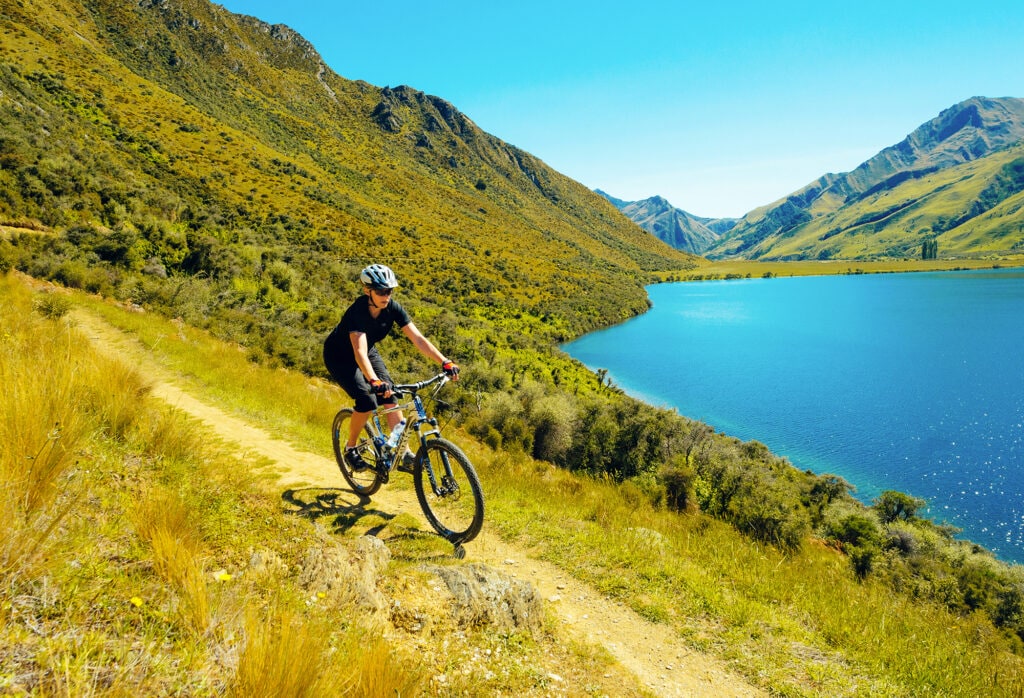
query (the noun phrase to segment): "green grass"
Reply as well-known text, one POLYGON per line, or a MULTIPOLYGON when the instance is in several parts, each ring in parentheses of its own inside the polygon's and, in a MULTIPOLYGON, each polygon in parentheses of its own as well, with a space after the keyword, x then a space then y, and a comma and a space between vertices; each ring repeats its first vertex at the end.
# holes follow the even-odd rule
POLYGON ((986 623, 974 618, 959 618, 940 608, 896 594, 885 584, 855 579, 845 558, 825 546, 808 545, 791 556, 750 542, 730 527, 699 515, 679 515, 651 508, 629 487, 586 481, 523 459, 488 460, 483 454, 473 454, 476 461, 493 464, 483 469, 490 496, 490 522, 509 536, 648 617, 669 624, 692 643, 722 657, 753 679, 785 695, 1015 695, 1024 688, 1021 672, 1024 664, 986 623))
MULTIPOLYGON (((448 434, 464 447, 480 471, 488 497, 488 528, 531 550, 649 619, 668 625, 695 648, 717 655, 750 680, 782 695, 918 696, 1020 695, 1024 666, 1006 639, 981 617, 959 617, 932 604, 919 602, 877 579, 857 580, 843 555, 813 542, 790 554, 752 542, 727 525, 700 514, 679 514, 654 506, 643 488, 579 477, 520 455, 495 452, 460 432, 448 434)), ((143 616, 149 634, 175 628, 193 653, 204 643, 226 643, 230 618, 241 624, 243 604, 223 592, 240 581, 218 582, 211 570, 239 570, 249 545, 281 546, 275 554, 287 560, 290 536, 308 539, 307 522, 284 518, 256 494, 241 494, 246 507, 256 506, 257 513, 238 511, 227 502, 252 485, 221 463, 188 475, 187 452, 198 447, 180 434, 172 419, 171 426, 144 428, 145 434, 165 433, 152 444, 136 424, 120 428, 123 438, 163 465, 147 476, 148 486, 134 489, 136 512, 165 512, 136 527, 133 558, 147 571, 114 572, 121 611, 143 616), (171 555, 159 548, 153 531, 162 529, 183 543, 171 555), (181 509, 201 506, 200 518, 190 520, 181 509), (193 572, 200 563, 206 573, 201 583, 193 572), (135 596, 145 600, 137 610, 128 601, 135 596)), ((324 433, 334 406, 330 397, 312 398, 310 408, 275 412, 284 402, 318 394, 319 384, 297 374, 250 365, 241 370, 233 349, 183 329, 176 340, 166 334, 173 325, 153 316, 132 314, 111 306, 105 312, 139 333, 169 369, 195 374, 190 387, 247 413, 323 453, 330 453, 324 433)), ((416 574, 414 560, 422 559, 424 536, 402 534, 403 523, 389 522, 396 575, 416 574)), ((104 463, 104 476, 131 483, 156 464, 142 465, 130 459, 104 463)), ((540 680, 532 674, 509 671, 504 688, 523 690, 540 680)), ((301 591, 250 589, 248 593, 294 604, 301 591)), ((97 535, 102 548, 131 533, 107 531, 107 524, 76 535, 97 535)), ((470 640, 496 648, 507 641, 483 634, 470 640)), ((86 609, 78 607, 69 622, 95 623, 86 609)), ((200 662, 188 669, 199 674, 211 670, 200 662)), ((110 409, 109 420, 133 409, 110 409)), ((220 677, 218 685, 227 685, 238 677, 220 677)), ((481 685, 458 683, 467 693, 481 685)), ((140 400, 145 391, 128 390, 140 400)), ((272 646, 258 651, 272 657, 272 646)), ((580 662, 564 654, 559 661, 580 662)), ((293 604, 290 613, 305 617, 293 604)))
MULTIPOLYGON (((94 352, 72 321, 74 312, 56 317, 33 310, 48 305, 19 278, 0 276, 0 376, 3 380, 0 429, 6 447, 0 451, 0 515, 0 693, 20 695, 251 695, 268 690, 277 695, 387 696, 428 694, 475 695, 504 691, 541 696, 555 668, 568 676, 601 676, 591 684, 597 694, 644 695, 624 672, 584 647, 561 647, 549 630, 533 636, 514 631, 497 634, 456 626, 442 610, 428 634, 380 632, 389 620, 359 605, 350 577, 304 577, 310 556, 329 551, 338 559, 349 561, 362 527, 336 527, 331 534, 312 517, 297 516, 253 466, 210 437, 201 426, 152 398, 130 350, 119 361, 94 352)), ((394 561, 383 570, 377 585, 402 596, 406 607, 438 614, 430 583, 418 567, 424 556, 437 557, 436 537, 419 534, 412 516, 388 520, 385 534, 393 536, 394 561)), ((197 394, 238 385, 253 404, 264 405, 267 383, 252 382, 253 376, 227 371, 220 381, 211 368, 197 394)), ((276 375, 299 394, 310 384, 298 374, 257 368, 257 380, 276 375)), ((229 348, 198 342, 191 348, 197 362, 216 366, 215 356, 229 348)), ((71 304, 90 302, 79 296, 67 296, 71 304)))
POLYGON ((689 280, 799 276, 878 273, 892 273, 926 271, 939 271, 1024 266, 1024 255, 1002 255, 991 258, 966 258, 929 260, 909 259, 865 260, 848 261, 844 260, 816 261, 811 260, 780 262, 744 260, 720 260, 703 262, 697 269, 682 274, 666 273, 660 275, 663 280, 689 280))

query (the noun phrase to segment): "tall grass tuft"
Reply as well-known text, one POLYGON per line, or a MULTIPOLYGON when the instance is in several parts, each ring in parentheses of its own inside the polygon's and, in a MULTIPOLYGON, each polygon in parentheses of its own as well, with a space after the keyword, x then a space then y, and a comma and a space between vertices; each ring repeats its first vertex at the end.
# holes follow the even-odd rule
POLYGON ((194 632, 202 634, 209 628, 211 616, 210 597, 203 571, 202 559, 203 545, 199 530, 192 518, 190 509, 176 492, 157 489, 141 500, 135 512, 135 529, 140 538, 150 546, 154 571, 171 586, 178 596, 178 616, 183 623, 194 632))
POLYGON ((330 695, 351 695, 352 684, 334 665, 330 649, 328 628, 304 622, 292 613, 278 610, 265 619, 260 619, 250 612, 245 623, 246 641, 229 695, 240 698, 258 695, 296 697, 330 695))
POLYGON ((341 653, 348 657, 351 686, 348 695, 370 698, 390 698, 397 696, 412 698, 421 695, 422 673, 402 660, 381 637, 361 637, 362 633, 351 631, 346 635, 346 645, 341 653))
POLYGON ((50 535, 67 511, 67 498, 58 501, 63 478, 74 464, 76 449, 84 431, 83 421, 77 416, 73 406, 79 384, 91 377, 69 349, 76 341, 70 328, 64 322, 47 319, 34 314, 31 293, 7 278, 0 278, 0 292, 9 302, 0 317, 0 409, 0 428, 0 575, 30 576, 39 571, 34 566, 43 559, 50 535))

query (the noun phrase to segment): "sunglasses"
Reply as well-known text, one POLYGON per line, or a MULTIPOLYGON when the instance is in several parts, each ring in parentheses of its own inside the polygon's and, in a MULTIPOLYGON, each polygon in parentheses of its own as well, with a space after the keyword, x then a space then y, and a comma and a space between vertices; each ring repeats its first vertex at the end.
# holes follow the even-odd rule
POLYGON ((371 289, 374 293, 380 296, 389 296, 393 294, 393 289, 389 288, 384 289, 371 289))

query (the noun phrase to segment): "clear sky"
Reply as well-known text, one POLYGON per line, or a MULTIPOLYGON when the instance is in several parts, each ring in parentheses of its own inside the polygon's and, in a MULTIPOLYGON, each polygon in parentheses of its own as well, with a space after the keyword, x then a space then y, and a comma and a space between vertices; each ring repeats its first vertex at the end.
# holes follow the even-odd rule
POLYGON ((788 194, 828 172, 847 172, 945 109, 972 96, 1024 97, 1024 0, 955 1, 855 0, 788 1, 598 0, 417 1, 397 0, 230 0, 221 3, 227 10, 290 26, 311 42, 336 74, 380 86, 406 85, 446 99, 486 131, 534 155, 580 183, 629 201, 660 195, 690 213, 711 217, 736 217, 788 194))

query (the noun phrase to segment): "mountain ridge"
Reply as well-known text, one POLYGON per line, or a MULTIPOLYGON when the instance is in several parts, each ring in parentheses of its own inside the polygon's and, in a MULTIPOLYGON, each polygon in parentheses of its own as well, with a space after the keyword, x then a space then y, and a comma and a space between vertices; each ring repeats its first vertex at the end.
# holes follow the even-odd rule
MULTIPOLYGON (((829 173, 784 198, 746 214, 708 254, 712 257, 740 257, 758 259, 779 259, 779 249, 785 250, 785 258, 826 258, 834 256, 829 250, 844 252, 855 248, 837 248, 856 225, 844 229, 840 224, 821 231, 819 221, 847 217, 854 221, 867 219, 871 214, 853 212, 859 204, 868 209, 881 197, 907 184, 1004 154, 1024 139, 1024 99, 973 97, 944 110, 937 116, 921 125, 898 143, 883 150, 848 173, 829 173), (818 237, 816 241, 807 240, 803 249, 791 243, 788 248, 782 241, 796 236, 806 227, 809 237, 818 237)), ((921 224, 912 235, 905 235, 902 245, 891 235, 884 236, 885 244, 876 249, 862 244, 853 258, 888 255, 906 256, 930 234, 950 232, 921 224)), ((956 248, 949 244, 944 247, 964 253, 988 249, 1002 249, 961 240, 956 248)), ((908 196, 905 208, 912 205, 921 195, 908 196)), ((957 186, 948 195, 968 196, 957 186)), ((906 226, 903 217, 892 222, 906 226)), ((1008 191, 1008 197, 1016 196, 1017 191, 1008 191)))
POLYGON ((1024 99, 975 97, 953 105, 849 172, 825 174, 783 198, 750 211, 739 219, 704 219, 673 207, 659 195, 633 203, 596 190, 638 225, 673 247, 712 258, 783 260, 844 258, 862 259, 915 256, 924 241, 937 240, 948 255, 970 256, 982 253, 1014 253, 1024 245, 1024 234, 1013 236, 1019 205, 1009 200, 1006 218, 954 231, 1024 191, 1015 158, 1002 157, 1024 139, 1024 99), (956 168, 965 168, 959 179, 985 179, 983 186, 971 187, 952 182, 943 174, 956 168), (984 201, 964 206, 952 217, 944 210, 954 199, 984 201), (904 191, 923 180, 937 182, 930 191, 896 192, 904 184, 904 191), (891 192, 902 199, 902 204, 879 207, 878 200, 891 192), (877 225, 867 229, 863 225, 888 219, 901 211, 915 215, 890 218, 892 226, 877 225), (867 232, 875 237, 875 244, 850 239, 867 232), (965 167, 978 161, 987 161, 992 167, 965 167), (927 207, 943 209, 929 215, 927 207))
POLYGON ((714 246, 724 232, 728 231, 735 223, 735 219, 715 219, 698 217, 674 206, 662 196, 658 195, 639 201, 626 201, 615 197, 599 189, 594 191, 607 199, 631 220, 670 246, 690 253, 699 255, 714 246))
MULTIPOLYGON (((313 46, 290 28, 231 13, 204 0, 151 0, 128 4, 111 0, 58 0, 52 4, 4 1, 9 40, 0 85, 7 98, 0 103, 6 134, 1 145, 10 178, 0 180, 0 217, 34 219, 58 231, 79 226, 96 228, 76 240, 85 255, 114 231, 126 240, 126 250, 98 254, 116 273, 138 273, 148 265, 168 275, 202 273, 226 286, 260 286, 260 266, 245 259, 249 247, 262 244, 285 277, 277 305, 328 304, 327 279, 353 278, 360 265, 376 259, 399 266, 414 296, 507 325, 504 306, 558 340, 640 313, 648 306, 643 288, 655 271, 692 268, 697 260, 654 240, 589 189, 548 167, 538 158, 483 131, 449 102, 406 86, 380 87, 343 78, 325 65, 313 46), (39 132, 51 133, 48 144, 37 139, 39 132)), ((265 298, 254 303, 267 322, 279 310, 265 298)), ((306 344, 307 366, 316 370, 316 348, 306 344)), ((196 312, 197 321, 208 323, 215 312, 196 312)))

